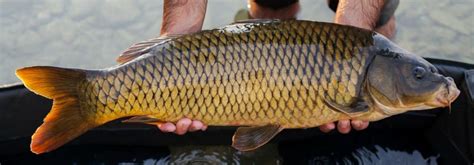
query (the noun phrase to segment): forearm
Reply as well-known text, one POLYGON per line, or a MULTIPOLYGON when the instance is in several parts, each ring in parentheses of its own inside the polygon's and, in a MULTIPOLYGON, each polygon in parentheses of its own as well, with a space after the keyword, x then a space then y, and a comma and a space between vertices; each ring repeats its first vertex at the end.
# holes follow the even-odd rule
POLYGON ((160 34, 161 36, 172 35, 187 34, 197 32, 201 30, 203 24, 206 11, 207 0, 164 0, 163 13, 163 20, 160 34))
POLYGON ((367 29, 374 30, 374 29, 379 18, 381 12, 384 6, 385 0, 339 0, 339 2, 336 13, 334 22, 341 24, 350 25, 367 29))

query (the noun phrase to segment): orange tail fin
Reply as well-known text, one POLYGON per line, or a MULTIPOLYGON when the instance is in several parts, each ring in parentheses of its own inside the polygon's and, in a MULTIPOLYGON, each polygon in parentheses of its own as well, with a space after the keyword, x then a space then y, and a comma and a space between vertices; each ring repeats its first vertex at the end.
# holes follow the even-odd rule
POLYGON ((67 69, 52 67, 37 66, 18 69, 15 74, 20 78, 28 89, 40 95, 53 100, 53 105, 51 110, 44 120, 42 125, 35 132, 32 137, 31 147, 31 151, 37 154, 48 152, 61 146, 82 134, 88 130, 97 126, 88 116, 89 113, 85 113, 83 109, 80 108, 77 88, 79 83, 86 78, 86 72, 82 70, 67 69))

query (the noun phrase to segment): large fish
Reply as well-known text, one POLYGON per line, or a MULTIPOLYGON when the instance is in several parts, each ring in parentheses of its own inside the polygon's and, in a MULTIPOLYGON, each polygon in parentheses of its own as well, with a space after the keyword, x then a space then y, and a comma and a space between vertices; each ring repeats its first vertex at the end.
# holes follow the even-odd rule
POLYGON ((32 137, 31 151, 38 154, 53 150, 82 134, 88 130, 115 119, 131 116, 127 121, 154 124, 161 122, 175 122, 184 117, 202 121, 210 126, 249 126, 239 128, 233 138, 233 148, 244 151, 255 149, 266 143, 283 129, 315 127, 327 123, 344 119, 354 119, 374 121, 411 110, 418 110, 449 106, 460 92, 451 78, 440 75, 435 67, 420 57, 400 48, 383 36, 372 31, 329 23, 290 20, 286 21, 267 20, 235 23, 224 27, 192 34, 159 39, 154 39, 134 45, 119 57, 120 65, 102 70, 92 70, 70 69, 42 66, 35 66, 18 69, 16 73, 28 89, 40 95, 54 100, 51 110, 32 137))

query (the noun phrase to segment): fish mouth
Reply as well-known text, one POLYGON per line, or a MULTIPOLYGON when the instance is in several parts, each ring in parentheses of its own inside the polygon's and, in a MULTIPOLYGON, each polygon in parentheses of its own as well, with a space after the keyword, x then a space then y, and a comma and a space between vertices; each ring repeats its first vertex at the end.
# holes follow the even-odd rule
POLYGON ((460 91, 456 86, 452 78, 448 77, 446 79, 446 85, 440 93, 439 91, 434 100, 435 101, 430 104, 438 107, 450 107, 452 102, 454 102, 457 97, 459 96, 460 92, 460 91))
POLYGON ((441 106, 445 106, 450 103, 449 102, 449 101, 443 98, 436 97, 436 102, 439 103, 437 104, 441 106))

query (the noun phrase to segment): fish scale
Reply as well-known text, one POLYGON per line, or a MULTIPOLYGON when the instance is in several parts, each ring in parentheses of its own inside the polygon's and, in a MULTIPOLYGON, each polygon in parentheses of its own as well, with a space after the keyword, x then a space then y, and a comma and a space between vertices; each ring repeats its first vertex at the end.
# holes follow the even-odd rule
POLYGON ((351 104, 358 95, 362 81, 359 77, 363 76, 370 54, 366 47, 371 41, 372 32, 329 24, 303 21, 275 21, 266 23, 253 23, 237 24, 218 29, 204 31, 196 34, 175 38, 152 48, 150 52, 142 58, 137 59, 113 69, 94 74, 89 74, 86 82, 79 86, 81 101, 81 105, 101 114, 95 120, 104 121, 126 116, 149 115, 164 121, 174 122, 184 117, 202 121, 210 125, 250 125, 279 124, 286 128, 312 127, 339 119, 343 114, 327 106, 323 98, 342 105, 351 104))

